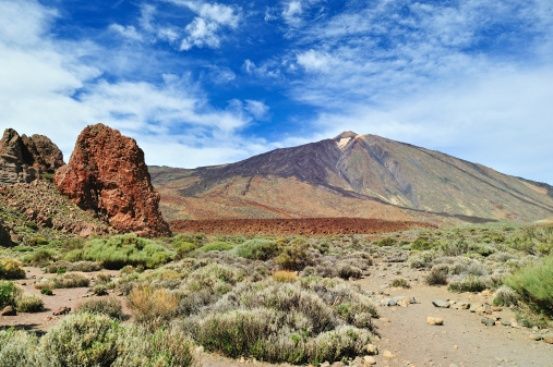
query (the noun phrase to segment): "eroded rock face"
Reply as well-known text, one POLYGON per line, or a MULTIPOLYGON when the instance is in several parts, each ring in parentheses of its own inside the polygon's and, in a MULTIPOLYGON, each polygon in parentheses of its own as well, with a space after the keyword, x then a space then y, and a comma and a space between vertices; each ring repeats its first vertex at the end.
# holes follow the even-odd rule
POLYGON ((6 129, 0 142, 0 183, 8 184, 21 183, 29 183, 38 178, 40 173, 54 173, 56 169, 63 165, 63 157, 62 153, 59 149, 51 140, 44 136, 36 135, 29 137, 25 135, 21 136, 13 129, 6 129))
POLYGON ((146 235, 161 235, 169 233, 168 225, 163 219, 159 210, 159 195, 154 191, 144 159, 144 153, 138 146, 135 140, 124 136, 118 131, 101 124, 86 127, 78 138, 69 163, 58 170, 55 176, 55 182, 59 190, 70 198, 81 208, 87 210, 94 210, 98 216, 104 219, 117 230, 124 232, 131 231, 146 235))
POLYGON ((22 138, 23 142, 27 149, 29 155, 28 159, 30 164, 36 169, 42 172, 53 173, 60 167, 64 165, 62 152, 48 137, 41 135, 36 135, 36 134, 29 137, 23 134, 22 138))

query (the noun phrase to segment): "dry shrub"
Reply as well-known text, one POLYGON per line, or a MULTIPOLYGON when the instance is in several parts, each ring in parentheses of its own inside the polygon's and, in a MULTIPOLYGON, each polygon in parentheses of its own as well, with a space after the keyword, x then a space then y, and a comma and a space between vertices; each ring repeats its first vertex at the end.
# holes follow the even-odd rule
POLYGON ((29 366, 34 366, 35 358, 34 354, 38 343, 36 336, 22 331, 18 331, 11 329, 13 330, 0 330, 0 367, 29 366))
POLYGON ((65 273, 65 274, 54 276, 56 277, 47 278, 40 280, 35 286, 35 288, 39 289, 50 288, 48 289, 65 288, 69 288, 88 287, 90 283, 89 278, 82 274, 78 273, 65 273))
POLYGON ((272 275, 273 280, 284 283, 291 283, 295 282, 298 278, 298 276, 296 272, 292 271, 282 270, 277 270, 279 271, 275 271, 272 275))
POLYGON ((35 295, 28 294, 24 294, 16 298, 16 307, 17 311, 22 312, 34 313, 44 311, 44 304, 42 300, 39 296, 35 295))
POLYGON ((174 293, 163 288, 154 288, 148 285, 141 285, 133 287, 128 297, 129 307, 132 309, 137 321, 143 323, 155 326, 167 321, 173 316, 175 315, 178 305, 178 300, 174 293))
POLYGON ((447 285, 448 281, 448 267, 439 265, 438 266, 434 266, 431 271, 425 278, 425 280, 426 284, 431 285, 447 285))
POLYGON ((7 279, 11 280, 16 279, 25 279, 25 272, 22 268, 21 262, 15 259, 9 258, 0 258, 0 279, 7 279))
POLYGON ((104 315, 108 316, 111 318, 119 320, 123 320, 124 316, 121 303, 118 299, 112 297, 100 299, 96 298, 90 299, 85 301, 79 305, 76 311, 81 313, 84 312, 93 314, 104 315))

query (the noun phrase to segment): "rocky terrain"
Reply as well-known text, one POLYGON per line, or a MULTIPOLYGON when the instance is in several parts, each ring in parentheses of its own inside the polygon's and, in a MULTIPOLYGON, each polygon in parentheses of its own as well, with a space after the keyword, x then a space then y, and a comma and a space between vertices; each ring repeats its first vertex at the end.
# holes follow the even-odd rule
POLYGON ((79 136, 68 164, 57 170, 55 177, 55 183, 61 193, 67 196, 82 209, 94 211, 97 216, 105 220, 116 230, 124 232, 130 231, 137 232, 147 235, 160 235, 169 233, 169 228, 158 210, 159 196, 153 189, 147 167, 144 162, 144 153, 138 146, 135 140, 124 136, 118 131, 101 124, 86 127, 79 136))
POLYGON ((33 135, 29 137, 25 135, 21 136, 13 129, 6 129, 0 141, 0 184, 29 183, 35 180, 43 173, 47 173, 52 174, 58 168, 64 164, 62 152, 59 149, 49 138, 41 135, 33 135))
POLYGON ((303 219, 250 219, 206 220, 175 221, 171 223, 171 227, 174 232, 187 233, 226 234, 247 234, 251 235, 260 234, 268 234, 277 235, 281 234, 318 235, 343 234, 362 234, 377 233, 395 231, 418 227, 433 227, 427 223, 400 221, 387 221, 374 219, 354 218, 305 218, 303 219))
POLYGON ((550 217, 553 212, 553 191, 552 186, 502 174, 490 168, 452 157, 442 153, 372 135, 363 135, 347 132, 334 138, 293 148, 279 149, 232 164, 188 170, 163 167, 150 167, 154 185, 162 195, 161 204, 162 211, 169 220, 184 219, 347 217, 378 218, 390 220, 416 220, 422 217, 432 221, 448 220, 477 221, 506 220, 532 221, 550 217))

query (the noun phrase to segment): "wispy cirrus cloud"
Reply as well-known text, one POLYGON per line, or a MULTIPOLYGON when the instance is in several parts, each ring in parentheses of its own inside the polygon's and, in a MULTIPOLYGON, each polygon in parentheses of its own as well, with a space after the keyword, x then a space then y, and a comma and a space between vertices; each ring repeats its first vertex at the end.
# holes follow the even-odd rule
MULTIPOLYGON (((553 181, 542 158, 550 151, 543 133, 548 130, 551 124, 553 89, 546 87, 552 83, 553 61, 552 43, 553 37, 553 5, 546 0, 510 1, 459 0, 450 2, 414 2, 403 0, 391 0, 380 2, 352 2, 340 12, 320 16, 316 22, 289 22, 294 31, 290 49, 264 60, 250 60, 247 68, 252 75, 286 85, 292 99, 313 107, 317 116, 311 121, 314 138, 333 135, 343 130, 354 129, 361 133, 371 132, 448 152, 516 174, 553 181), (505 151, 505 141, 510 148, 505 151)), ((294 7, 297 16, 302 13, 294 7)))

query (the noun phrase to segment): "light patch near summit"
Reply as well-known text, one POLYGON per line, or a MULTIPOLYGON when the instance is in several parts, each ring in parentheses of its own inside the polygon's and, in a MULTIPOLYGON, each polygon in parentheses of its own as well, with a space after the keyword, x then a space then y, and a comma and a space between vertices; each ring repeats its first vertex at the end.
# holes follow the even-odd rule
POLYGON ((339 149, 344 150, 347 145, 352 139, 351 137, 343 137, 345 138, 341 138, 337 141, 337 145, 339 149))

